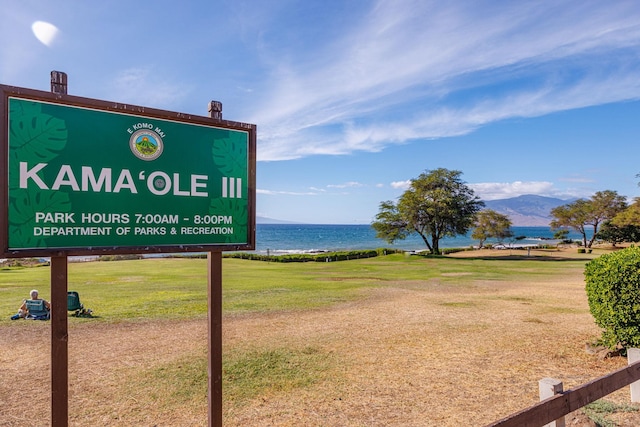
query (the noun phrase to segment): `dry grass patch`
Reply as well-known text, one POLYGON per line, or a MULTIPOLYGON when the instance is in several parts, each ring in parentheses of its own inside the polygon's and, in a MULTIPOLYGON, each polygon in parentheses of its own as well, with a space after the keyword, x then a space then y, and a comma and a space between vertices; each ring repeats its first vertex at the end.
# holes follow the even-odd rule
MULTIPOLYGON (((600 334, 588 310, 581 269, 574 265, 564 272, 538 281, 511 279, 497 282, 463 275, 465 286, 454 286, 452 276, 410 281, 386 280, 384 286, 365 289, 361 298, 327 307, 299 311, 226 315, 223 321, 225 369, 224 426, 481 426, 538 402, 538 380, 549 376, 563 381, 567 390, 626 365, 624 358, 601 360, 585 353, 584 344, 600 334)), ((141 426, 201 426, 207 423, 205 359, 207 328, 205 319, 74 324, 70 332, 70 425, 141 426)), ((47 425, 49 414, 49 328, 47 323, 0 325, 0 426, 47 425), (33 372, 39 372, 43 382, 33 383, 33 372), (14 351, 30 341, 30 351, 14 351)), ((612 417, 621 426, 640 425, 638 412, 617 411, 612 417)), ((606 398, 615 405, 628 404, 628 388, 606 398)))

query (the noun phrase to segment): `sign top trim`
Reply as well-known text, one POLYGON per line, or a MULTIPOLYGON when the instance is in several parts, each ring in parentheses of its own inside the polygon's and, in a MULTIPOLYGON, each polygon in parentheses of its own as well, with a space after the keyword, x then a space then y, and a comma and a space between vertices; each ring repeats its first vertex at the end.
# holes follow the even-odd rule
POLYGON ((59 94, 14 86, 0 85, 0 92, 2 93, 3 103, 9 98, 14 98, 27 99, 49 103, 74 106, 80 108, 94 109, 136 116, 143 116, 193 124, 198 124, 209 127, 219 127, 239 130, 256 131, 257 127, 255 124, 211 118, 210 117, 153 108, 131 104, 114 102, 63 94, 59 94))
POLYGON ((57 102, 53 100, 41 100, 26 96, 9 95, 7 99, 26 100, 30 100, 37 101, 43 104, 60 105, 67 105, 74 108, 87 110, 102 111, 109 114, 127 115, 125 116, 151 118, 180 123, 187 123, 194 126, 200 126, 210 128, 231 129, 237 131, 250 132, 253 125, 243 123, 220 120, 204 117, 190 115, 182 118, 177 118, 171 114, 177 114, 160 110, 152 110, 157 113, 168 113, 170 116, 162 116, 158 114, 153 114, 133 113, 130 109, 125 109, 130 106, 126 105, 124 110, 109 108, 100 108, 100 106, 90 105, 85 105, 57 102), (222 122, 225 124, 219 124, 216 122, 222 122), (210 123, 213 121, 217 123, 210 123))

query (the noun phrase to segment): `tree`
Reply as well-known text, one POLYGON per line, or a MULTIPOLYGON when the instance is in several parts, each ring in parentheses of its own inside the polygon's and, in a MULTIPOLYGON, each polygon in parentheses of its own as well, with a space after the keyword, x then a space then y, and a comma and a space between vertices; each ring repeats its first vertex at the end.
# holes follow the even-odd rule
POLYGON ((619 213, 614 217, 612 221, 613 225, 622 227, 631 225, 640 226, 640 198, 635 198, 633 203, 624 210, 619 213))
POLYGON ((561 229, 556 230, 552 238, 563 241, 566 240, 569 233, 569 230, 565 228, 561 229))
POLYGON ((569 227, 574 229, 582 235, 583 242, 583 246, 587 247, 586 227, 586 223, 588 216, 588 206, 586 200, 581 199, 566 205, 562 205, 552 209, 550 213, 555 218, 550 224, 552 229, 558 229, 562 227, 569 227))
POLYGON ((475 221, 476 214, 484 204, 460 178, 461 172, 441 168, 424 172, 417 178, 411 180, 410 188, 401 195, 397 203, 387 201, 380 203, 380 210, 371 226, 377 231, 376 236, 392 243, 397 240, 401 240, 414 233, 419 234, 431 254, 440 254, 439 241, 446 236, 453 237, 457 235, 466 234, 475 221))
POLYGON ((591 222, 590 223, 594 228, 594 234, 597 233, 597 229, 598 225, 605 221, 612 219, 620 213, 627 209, 626 197, 619 195, 616 191, 606 190, 607 191, 596 192, 596 194, 591 197, 590 201, 593 206, 591 222))
POLYGON ((564 227, 571 227, 582 235, 583 247, 590 248, 595 240, 598 232, 598 227, 605 221, 613 219, 616 215, 626 209, 626 197, 618 195, 615 191, 607 190, 595 193, 589 200, 580 199, 568 204, 557 207, 551 210, 551 215, 555 218, 550 224, 553 229, 558 229, 564 227), (586 232, 589 225, 593 230, 593 235, 588 242, 586 232))
POLYGON ((513 237, 513 233, 510 228, 512 224, 508 216, 499 213, 490 209, 488 209, 479 211, 475 224, 475 228, 471 237, 474 239, 479 240, 479 248, 483 247, 485 241, 489 238, 494 238, 501 242, 505 239, 513 237))
POLYGON ((617 225, 612 221, 605 221, 597 234, 597 238, 604 241, 609 242, 615 247, 617 243, 628 242, 636 242, 640 241, 640 226, 631 224, 623 225, 617 225))

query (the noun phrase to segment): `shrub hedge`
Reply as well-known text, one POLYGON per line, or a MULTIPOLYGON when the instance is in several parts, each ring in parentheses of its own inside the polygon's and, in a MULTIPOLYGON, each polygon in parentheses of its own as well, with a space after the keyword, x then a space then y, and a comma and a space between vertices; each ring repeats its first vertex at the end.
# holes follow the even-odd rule
POLYGON ((235 258, 275 262, 329 262, 351 260, 374 257, 379 256, 402 252, 401 250, 381 248, 380 249, 370 250, 345 251, 337 252, 308 253, 280 255, 265 255, 254 253, 240 252, 226 253, 222 256, 229 258, 235 258))
POLYGON ((612 349, 619 345, 625 348, 640 346, 640 247, 631 247, 619 251, 606 254, 587 263, 585 270, 586 289, 590 311, 594 318, 597 325, 604 329, 601 337, 602 344, 612 349))

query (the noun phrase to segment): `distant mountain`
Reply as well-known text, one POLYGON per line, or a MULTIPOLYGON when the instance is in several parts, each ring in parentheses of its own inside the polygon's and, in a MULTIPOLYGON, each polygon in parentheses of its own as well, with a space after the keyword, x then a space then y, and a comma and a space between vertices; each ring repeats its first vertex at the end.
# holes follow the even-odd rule
POLYGON ((485 201, 485 208, 490 209, 508 216, 512 222, 512 226, 548 226, 552 219, 550 212, 553 208, 570 203, 576 199, 569 200, 533 195, 523 195, 513 198, 485 201))

